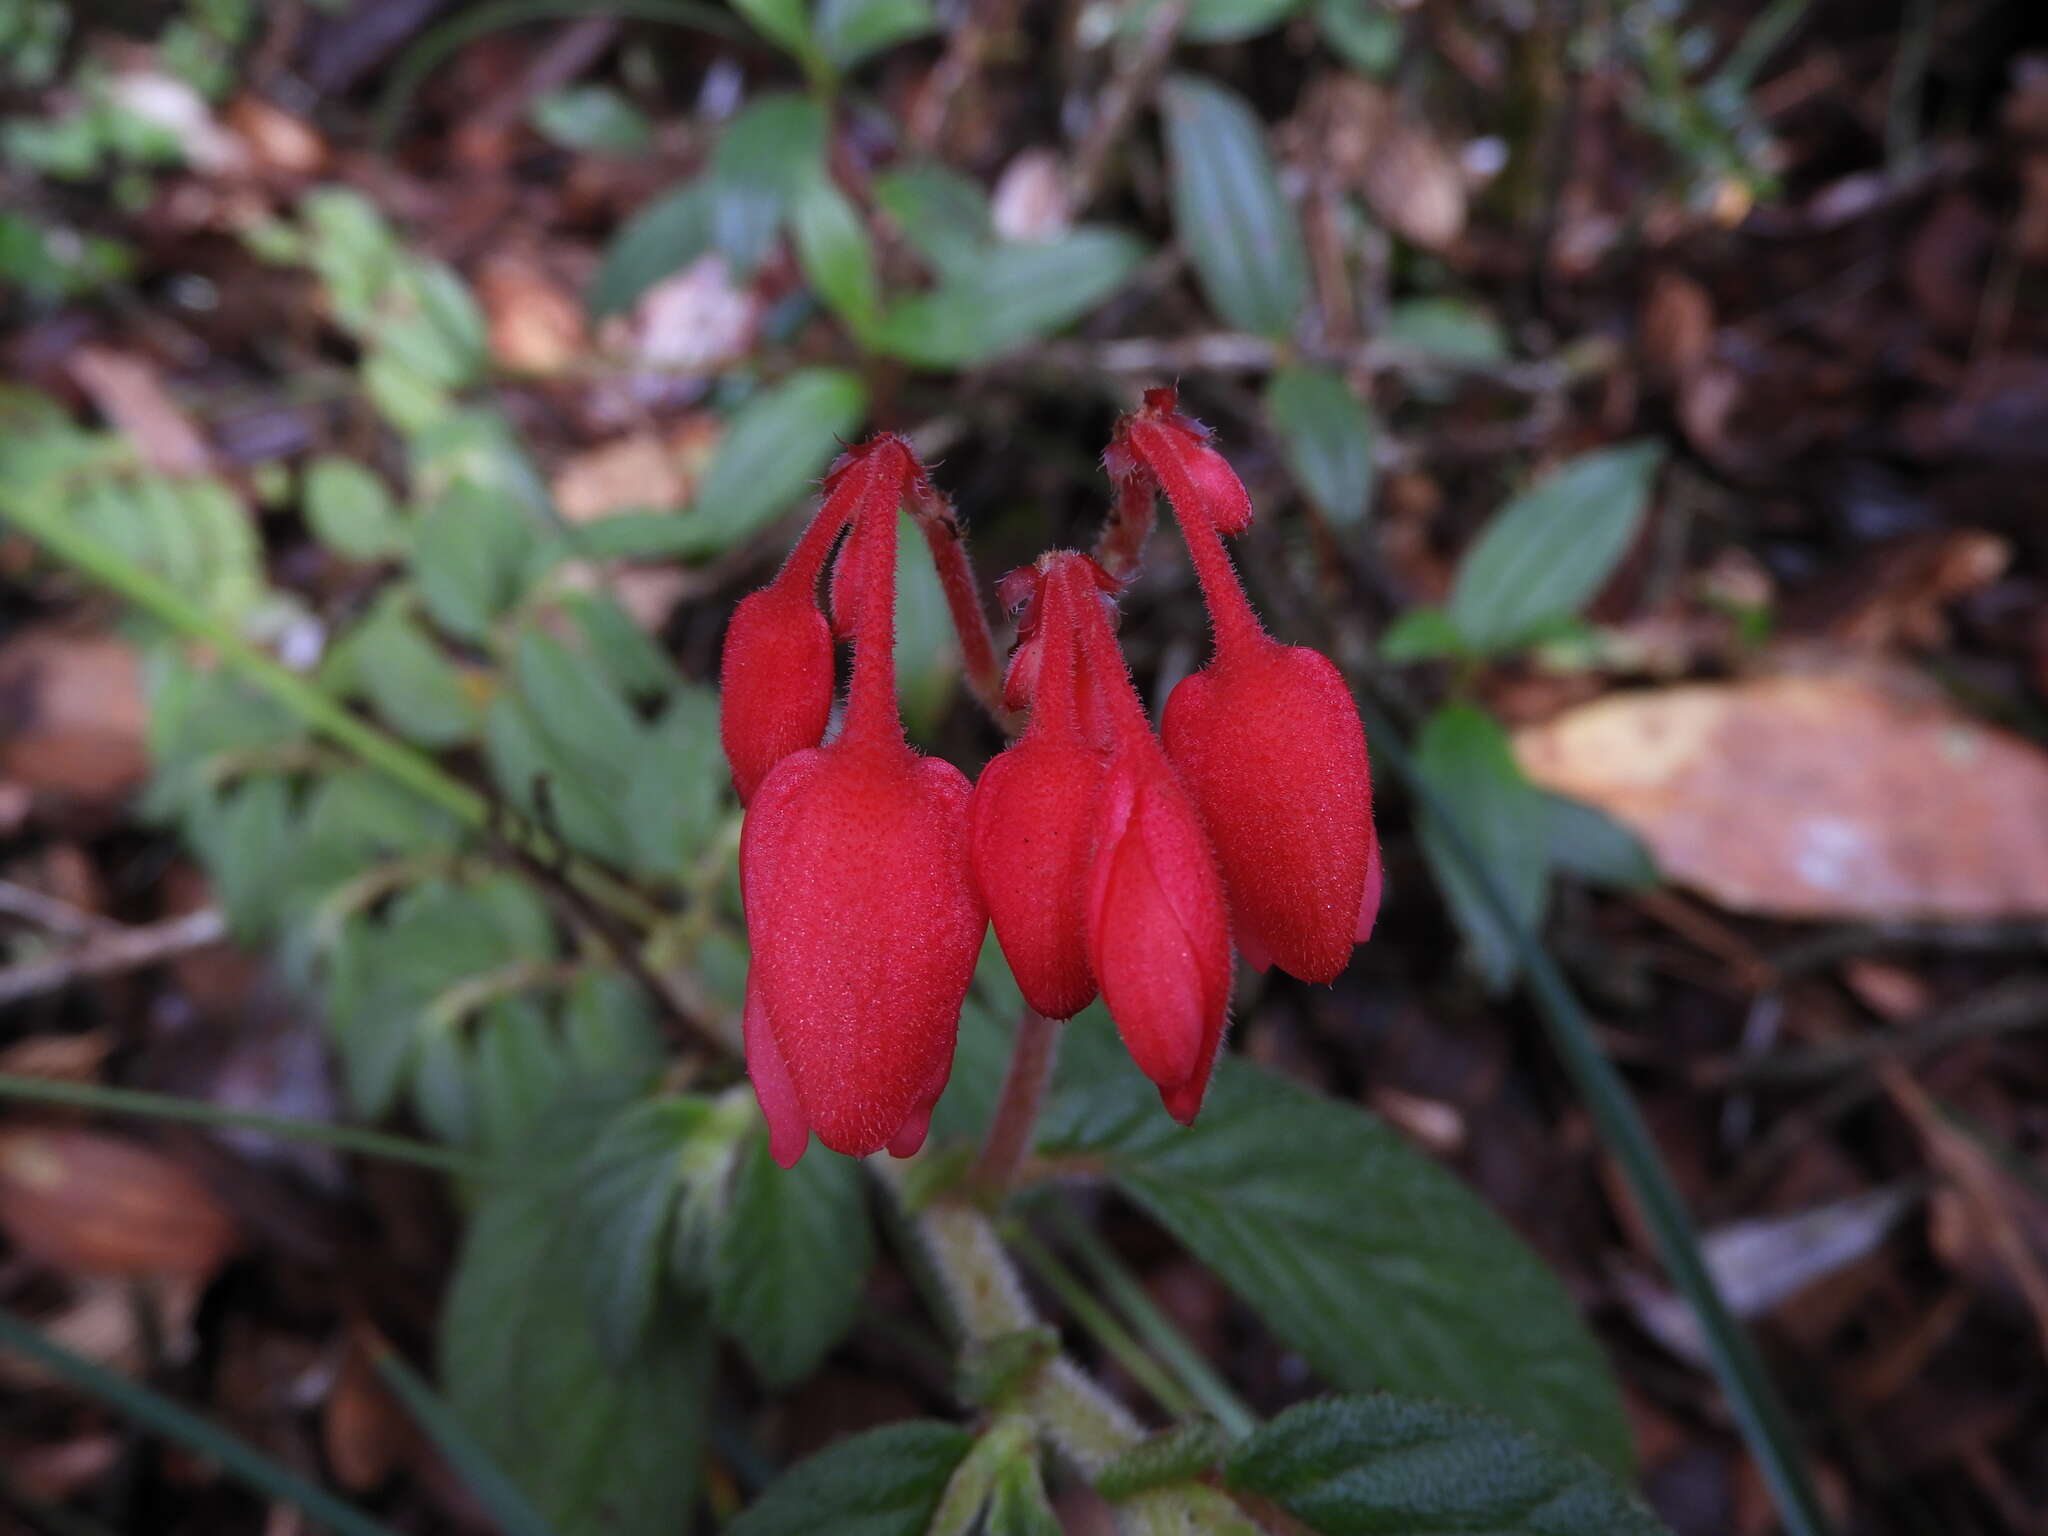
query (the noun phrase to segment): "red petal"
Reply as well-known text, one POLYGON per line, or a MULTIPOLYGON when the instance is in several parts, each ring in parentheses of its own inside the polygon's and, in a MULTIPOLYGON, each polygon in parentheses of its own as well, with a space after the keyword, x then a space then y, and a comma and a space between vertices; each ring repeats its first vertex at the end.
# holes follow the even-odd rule
POLYGON ((746 1059, 752 1086, 769 1127, 771 1157, 781 1168, 792 1168, 808 1148, 810 1131, 785 1060, 770 1028, 750 969, 746 993, 743 1029, 746 1059))

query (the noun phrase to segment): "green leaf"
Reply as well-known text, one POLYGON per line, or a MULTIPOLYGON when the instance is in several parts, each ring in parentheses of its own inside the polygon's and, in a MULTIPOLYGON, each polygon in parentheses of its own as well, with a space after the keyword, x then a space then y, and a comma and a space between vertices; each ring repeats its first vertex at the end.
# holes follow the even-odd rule
POLYGON ((572 649, 539 628, 523 629, 515 645, 512 673, 513 683, 547 737, 568 757, 587 768, 593 787, 609 790, 621 786, 639 747, 643 729, 610 677, 592 656, 572 649))
POLYGON ((484 729, 485 752, 493 777, 509 802, 528 817, 551 826, 576 847, 615 864, 627 864, 633 856, 634 841, 628 829, 614 774, 601 765, 593 772, 579 754, 558 744, 541 726, 529 702, 508 691, 495 699, 487 712, 484 729))
POLYGON ((1193 0, 1181 29, 1181 38, 1189 42, 1214 43, 1239 41, 1269 30, 1278 25, 1301 6, 1304 0, 1193 0))
POLYGON ((711 1358, 710 1330, 700 1316, 663 1297, 639 1346, 622 1366, 607 1361, 584 1294, 583 1253, 563 1236, 562 1217, 569 1181, 594 1130, 592 1116, 556 1113, 526 1150, 533 1181, 494 1188, 476 1207, 445 1306, 440 1343, 443 1380, 454 1408, 498 1466, 505 1468, 561 1536, 670 1536, 695 1502, 702 1466, 711 1358))
POLYGON ((412 573, 428 615, 449 634, 471 641, 487 640, 497 619, 522 596, 527 562, 535 544, 536 524, 518 504, 465 483, 451 488, 420 516, 414 529, 412 573))
POLYGON ((1399 665, 1466 654, 1464 637, 1441 608, 1425 606, 1409 610, 1398 617, 1382 635, 1379 648, 1382 658, 1390 664, 1399 665))
POLYGON ((1664 455, 1660 444, 1644 441, 1583 454, 1564 464, 1515 497, 1499 512, 1462 560, 1446 610, 1475 651, 1493 653, 1513 648, 1547 626, 1573 616, 1599 590, 1635 538, 1648 504, 1651 487, 1664 455))
POLYGON ((682 1150, 710 1113, 706 1100, 672 1095, 630 1104, 606 1125, 580 1163, 575 1198, 575 1229, 578 1245, 584 1255, 584 1295, 607 1356, 614 1366, 628 1365, 653 1319, 684 1171, 682 1150))
POLYGON ((626 821, 634 830, 634 864, 656 878, 680 879, 709 843, 728 808, 729 775, 720 744, 717 697, 711 690, 693 685, 682 688, 656 723, 646 732, 641 749, 630 767, 626 795, 626 821))
POLYGON ((590 652, 617 690, 638 697, 664 697, 678 684, 677 672, 668 657, 612 596, 601 593, 569 593, 562 600, 562 606, 574 620, 590 652))
POLYGON ((887 1426, 846 1439, 805 1461, 774 1482, 758 1500, 727 1527, 727 1536, 809 1536, 828 1530, 835 1536, 924 1536, 948 1480, 974 1444, 974 1437, 963 1428, 937 1421, 913 1420, 887 1426))
POLYGON ((1322 1536, 1380 1536, 1392 1532, 1426 1532, 1439 1536, 1663 1536, 1664 1528, 1600 1466, 1479 1413, 1388 1396, 1322 1398, 1292 1407, 1234 1449, 1225 1470, 1226 1486, 1269 1500, 1322 1536))
POLYGON ((371 1358, 379 1373, 429 1436, 448 1464, 504 1536, 556 1536, 529 1501, 491 1459, 452 1410, 389 1348, 376 1347, 371 1358))
POLYGON ((1091 1041, 1071 1030, 1067 1046, 1094 1054, 1085 1085, 1066 1074, 1040 1139, 1046 1153, 1086 1155, 1244 1299, 1284 1341, 1341 1388, 1400 1390, 1484 1407, 1619 1468, 1629 1461, 1629 1429, 1602 1355, 1555 1276, 1467 1188, 1374 1117, 1233 1058, 1219 1063, 1202 1115, 1184 1130, 1160 1111, 1156 1093, 1119 1055, 1107 1030, 1091 1041))
POLYGON ((432 1001, 455 985, 520 961, 551 960, 554 954, 553 928, 545 906, 526 883, 504 875, 467 887, 441 879, 422 880, 394 897, 381 921, 360 915, 346 923, 327 972, 328 1011, 353 1105, 363 1117, 374 1119, 389 1111, 412 1067, 423 1012, 432 1001))
POLYGON ((1213 307, 1233 326, 1281 338, 1291 333, 1308 296, 1306 262, 1298 222, 1279 185, 1260 121, 1240 96, 1212 80, 1185 74, 1170 77, 1162 93, 1175 230, 1213 307))
POLYGON ((1414 299, 1393 305, 1384 322, 1380 339, 1388 345, 1466 365, 1484 365, 1502 361, 1507 355, 1507 344, 1495 319, 1476 306, 1455 298, 1414 299))
POLYGON ((871 186, 875 204, 894 222, 904 239, 938 272, 955 277, 978 262, 995 241, 988 195, 978 183, 938 162, 924 160, 877 174, 871 186))
POLYGON ((405 546, 405 529, 383 481, 362 465, 345 458, 325 454, 310 464, 304 480, 303 503, 309 526, 320 542, 349 560, 370 561, 400 554, 405 546))
MULTIPOLYGON (((1471 705, 1453 704, 1441 708, 1424 723, 1414 749, 1418 774, 1445 800, 1512 905, 1516 918, 1532 930, 1540 925, 1546 902, 1549 826, 1540 797, 1518 767, 1505 731, 1491 715, 1471 705)), ((1450 847, 1437 819, 1425 813, 1419 827, 1423 848, 1456 923, 1467 940, 1475 966, 1493 991, 1505 991, 1517 973, 1514 945, 1450 847)))
POLYGON ((815 1151, 788 1171, 773 1164, 764 1135, 752 1134, 741 1153, 730 1202, 719 1231, 712 1273, 713 1317, 771 1387, 785 1387, 810 1374, 851 1325, 857 1314, 874 1254, 861 1170, 856 1161, 815 1151))
POLYGON ((925 367, 947 369, 972 366, 1054 332, 1087 312, 1121 287, 1143 261, 1143 246, 1120 231, 1086 226, 1048 243, 994 243, 946 277, 934 291, 897 302, 884 316, 872 338, 875 348, 925 367))
POLYGON ((838 369, 816 368, 801 370, 754 397, 732 417, 683 520, 690 534, 689 553, 702 556, 720 552, 755 532, 810 493, 817 478, 837 452, 840 440, 854 432, 865 409, 865 391, 856 376, 838 369))
POLYGON ((744 15, 763 35, 800 59, 808 57, 813 47, 805 0, 733 0, 733 7, 744 15))
POLYGON ((880 308, 880 291, 873 246, 866 227, 854 206, 823 170, 809 179, 791 209, 792 234, 804 275, 859 338, 871 328, 880 308))
POLYGON ((336 660, 343 662, 379 716, 405 737, 429 748, 446 749, 473 738, 480 722, 479 711, 455 666, 435 645, 407 613, 401 600, 381 600, 368 618, 346 639, 336 660))
POLYGON ((712 158, 711 239, 741 273, 751 272, 767 256, 781 221, 804 187, 822 173, 825 141, 825 116, 819 104, 795 93, 779 92, 759 96, 738 114, 722 136, 712 158))
POLYGON ((1401 20, 1380 0, 1315 0, 1315 20, 1325 42, 1350 67, 1372 76, 1383 77, 1391 72, 1399 56, 1404 34, 1401 20))
POLYGON ((1593 883, 1623 890, 1643 890, 1657 885, 1659 874, 1651 853, 1631 830, 1601 809, 1573 799, 1538 790, 1538 798, 1546 829, 1549 861, 1553 867, 1593 883))
POLYGON ((937 24, 928 0, 819 0, 814 24, 817 43, 836 68, 847 71, 872 54, 933 30, 937 24))
POLYGON ((958 645, 943 590, 920 533, 907 513, 899 513, 897 552, 897 641, 895 673, 902 714, 913 736, 927 740, 935 732, 961 672, 958 645))
POLYGON ((1308 364, 1277 369, 1268 383, 1264 403, 1270 421, 1280 437, 1288 465, 1305 492, 1332 524, 1344 528, 1362 521, 1369 510, 1375 474, 1374 448, 1377 432, 1370 412, 1337 371, 1308 364))
POLYGON ((692 178, 676 185, 636 213, 613 238, 585 299, 592 317, 602 319, 630 308, 651 288, 694 262, 712 247, 714 198, 709 176, 692 178))
POLYGON ((535 101, 529 115, 537 131, 565 149, 624 155, 642 152, 652 140, 652 128, 644 113, 617 91, 602 85, 577 85, 550 92, 535 101))

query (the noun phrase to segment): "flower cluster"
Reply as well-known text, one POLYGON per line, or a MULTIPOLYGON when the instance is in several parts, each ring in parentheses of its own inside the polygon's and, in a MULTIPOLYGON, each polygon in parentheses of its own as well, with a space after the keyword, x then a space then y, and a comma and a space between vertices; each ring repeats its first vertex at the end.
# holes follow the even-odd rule
POLYGON ((994 710, 1028 713, 1028 726, 971 787, 951 764, 915 753, 905 738, 893 686, 897 517, 907 504, 930 543, 969 660, 995 665, 956 522, 905 442, 884 434, 846 453, 828 474, 821 509, 777 576, 737 608, 723 652, 722 739, 746 813, 739 870, 752 954, 744 1013, 747 1061, 778 1163, 793 1164, 815 1131, 828 1148, 853 1155, 915 1152, 950 1071, 959 1014, 989 921, 1028 1005, 1051 1019, 1071 1018, 1100 994, 1132 1056, 1178 1121, 1195 1119, 1225 1028, 1235 951, 1314 983, 1333 980, 1371 928, 1381 889, 1364 731, 1341 675, 1324 655, 1273 640, 1249 604, 1222 544, 1253 516, 1243 483, 1165 388, 1120 423, 1104 462, 1117 488, 1116 512, 1094 555, 1055 550, 1001 583, 1020 631, 994 710), (1180 524, 1213 625, 1213 658, 1174 689, 1155 735, 1115 639, 1115 597, 1146 540, 1161 492, 1180 524), (836 637, 852 641, 852 678, 841 727, 829 742, 836 637))

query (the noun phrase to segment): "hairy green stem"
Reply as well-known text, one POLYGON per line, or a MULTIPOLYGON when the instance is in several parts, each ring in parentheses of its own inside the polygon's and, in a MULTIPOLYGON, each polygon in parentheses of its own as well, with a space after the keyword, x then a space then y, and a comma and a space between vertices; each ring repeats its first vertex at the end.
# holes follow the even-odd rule
POLYGON ((1256 1430, 1258 1418, 1159 1307, 1107 1243, 1062 1200, 1055 1198, 1044 1205, 1049 1217, 1099 1287, 1132 1324, 1152 1352, 1172 1370, 1185 1390, 1231 1439, 1242 1439, 1256 1430))
POLYGON ((1192 1395, 1147 1353, 1143 1345, 1056 1254, 1037 1240, 1020 1221, 1003 1225, 1001 1234, 1037 1279, 1054 1294, 1070 1315, 1169 1416, 1175 1419, 1193 1419, 1201 1412, 1192 1395))

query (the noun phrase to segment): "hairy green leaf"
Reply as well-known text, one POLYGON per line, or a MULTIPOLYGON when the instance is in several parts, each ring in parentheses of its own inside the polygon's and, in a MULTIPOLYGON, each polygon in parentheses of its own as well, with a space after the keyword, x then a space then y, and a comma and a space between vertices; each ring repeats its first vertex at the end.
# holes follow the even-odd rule
POLYGON ((1197 1123, 1183 1130, 1161 1111, 1155 1090, 1119 1057, 1106 1030, 1068 1039, 1069 1051, 1093 1054, 1084 1085, 1067 1075, 1040 1137, 1046 1152, 1085 1154, 1211 1268, 1319 1371, 1342 1387, 1431 1395, 1491 1409, 1529 1429, 1621 1467, 1628 1463, 1630 1440, 1618 1393, 1596 1345, 1555 1277, 1472 1193, 1374 1117, 1232 1058, 1221 1062, 1197 1123))
POLYGON ((1664 457, 1661 445, 1652 442, 1639 442, 1583 454, 1552 471, 1503 507, 1462 560, 1447 607, 1451 617, 1476 651, 1495 652, 1513 648, 1553 623, 1574 616, 1599 590, 1634 539, 1648 505, 1651 486, 1664 457))
POLYGON ((1307 298, 1307 269, 1299 223, 1281 188, 1259 118, 1242 98, 1215 81, 1187 74, 1170 77, 1162 92, 1175 229, 1212 305, 1232 326, 1279 338, 1291 333, 1307 298))
POLYGON ((1233 1449, 1225 1470, 1226 1486, 1270 1500, 1322 1536, 1380 1536, 1394 1532, 1428 1532, 1435 1536, 1662 1536, 1663 1527, 1601 1466, 1487 1416, 1435 1403, 1378 1395, 1317 1399, 1291 1408, 1233 1449))
POLYGON ((1377 434, 1372 415, 1339 372, 1319 366, 1297 365, 1276 370, 1269 381, 1263 401, 1269 420, 1280 437, 1288 467, 1309 498, 1332 524, 1344 528, 1362 521, 1369 510, 1375 475, 1374 447, 1377 434))
POLYGON ((727 1527, 728 1536, 811 1536, 827 1530, 835 1536, 924 1536, 950 1476, 974 1445, 974 1437, 964 1429, 939 1421, 915 1420, 882 1427, 842 1441, 791 1469, 727 1527))

